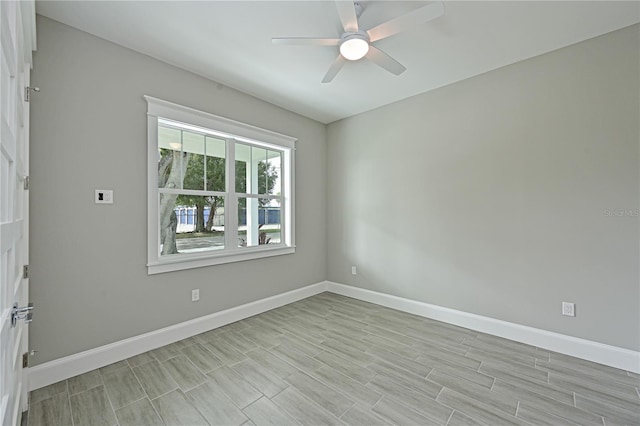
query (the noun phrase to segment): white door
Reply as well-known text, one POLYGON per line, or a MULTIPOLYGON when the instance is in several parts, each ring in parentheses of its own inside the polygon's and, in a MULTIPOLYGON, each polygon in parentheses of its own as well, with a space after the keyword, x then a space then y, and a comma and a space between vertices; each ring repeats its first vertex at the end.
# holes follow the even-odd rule
POLYGON ((29 111, 25 88, 29 86, 32 51, 35 47, 35 9, 33 1, 0 0, 1 71, 0 76, 0 127, 0 347, 0 425, 19 425, 21 412, 27 408, 27 386, 23 381, 23 353, 27 352, 27 327, 24 320, 19 320, 12 324, 12 308, 15 302, 20 308, 28 305, 28 280, 24 273, 24 266, 28 264, 28 190, 29 118, 29 111))

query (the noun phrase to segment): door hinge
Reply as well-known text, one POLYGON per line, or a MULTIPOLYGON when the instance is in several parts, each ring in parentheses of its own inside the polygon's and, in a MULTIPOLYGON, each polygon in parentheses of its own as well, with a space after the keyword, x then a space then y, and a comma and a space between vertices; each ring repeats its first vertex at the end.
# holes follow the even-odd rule
POLYGON ((22 368, 28 368, 29 366, 29 354, 28 352, 24 352, 22 356, 22 368))
POLYGON ((25 102, 30 102, 31 98, 31 92, 38 92, 41 90, 37 87, 26 86, 25 89, 25 94, 24 98, 25 102))
POLYGON ((24 265, 23 268, 23 279, 28 279, 29 277, 29 265, 24 265))
POLYGON ((24 184, 23 186, 24 190, 29 190, 30 180, 29 176, 25 176, 24 179, 24 184))

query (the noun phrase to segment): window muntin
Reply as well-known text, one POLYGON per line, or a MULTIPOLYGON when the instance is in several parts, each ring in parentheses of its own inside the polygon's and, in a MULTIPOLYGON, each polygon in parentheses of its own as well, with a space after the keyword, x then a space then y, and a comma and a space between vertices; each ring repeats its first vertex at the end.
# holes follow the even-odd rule
POLYGON ((293 146, 295 139, 152 98, 146 97, 149 104, 149 152, 155 152, 153 178, 150 170, 149 191, 149 274, 294 252, 293 223, 293 146), (263 140, 256 139, 256 135, 261 135, 263 140))

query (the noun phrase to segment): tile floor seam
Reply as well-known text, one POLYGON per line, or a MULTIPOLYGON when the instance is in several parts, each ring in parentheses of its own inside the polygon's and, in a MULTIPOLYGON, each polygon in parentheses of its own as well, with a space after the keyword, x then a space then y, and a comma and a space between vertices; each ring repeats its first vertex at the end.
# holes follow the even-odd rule
POLYGON ((456 410, 454 409, 453 408, 446 422, 444 423, 445 425, 446 426, 448 425, 456 410))
POLYGON ((154 412, 162 422, 164 424, 166 424, 164 420, 147 394, 147 398, 149 401, 149 403, 154 412))
MULTIPOLYGON (((324 382, 315 376, 313 376, 303 371, 302 370, 302 374, 308 375, 322 384, 333 390, 339 394, 345 396, 348 401, 351 402, 352 405, 347 409, 339 416, 335 417, 340 417, 346 413, 351 407, 356 404, 356 401, 354 401, 348 397, 342 392, 336 389, 330 385, 324 382)), ((302 394, 306 396, 303 392, 294 385, 290 383, 285 381, 285 382, 297 389, 302 394)))
MULTIPOLYGON (((214 426, 216 425, 212 425, 206 417, 205 414, 202 409, 201 409, 196 405, 192 403, 186 395, 185 394, 185 398, 187 402, 187 403, 191 404, 193 407, 207 423, 210 426, 214 426)), ((160 417, 163 422, 166 426, 166 423, 162 417, 160 417)), ((238 407, 239 410, 244 413, 241 408, 238 407)), ((245 415, 249 420, 251 418, 245 414, 245 415)), ((230 402, 233 404, 233 401, 230 402)), ((243 424, 245 423, 247 422, 243 422, 243 424)))
POLYGON ((148 397, 145 393, 145 396, 142 397, 125 405, 118 408, 114 410, 114 412, 125 408, 130 406, 142 400, 147 399, 148 399, 148 397))
POLYGON ((377 399, 375 403, 371 405, 372 406, 368 408, 371 409, 381 401, 384 396, 384 394, 382 393, 380 393, 380 397, 377 399))
POLYGON ((306 374, 319 382, 324 385, 338 393, 344 396, 348 399, 355 404, 358 401, 352 401, 354 400, 350 399, 348 394, 331 384, 326 382, 320 377, 311 373, 302 372, 304 373, 302 374, 306 374))
MULTIPOLYGON (((589 393, 581 392, 579 388, 577 391, 566 388, 566 390, 584 398, 588 398, 598 400, 602 400, 601 397, 603 396, 608 397, 615 398, 623 403, 637 406, 640 410, 640 401, 635 401, 633 397, 628 395, 623 395, 613 392, 607 393, 592 389, 587 387, 587 390, 594 393, 598 393, 602 394, 602 396, 597 396, 587 394, 589 393)), ((613 405, 618 405, 614 401, 613 405)), ((564 387, 559 389, 565 389, 564 387)))
MULTIPOLYGON (((520 390, 526 390, 530 392, 534 393, 539 396, 545 397, 550 399, 557 403, 565 405, 571 407, 576 408, 578 408, 571 405, 561 401, 551 396, 543 394, 534 390, 527 389, 522 387, 523 386, 516 385, 499 378, 495 378, 496 381, 500 381, 506 384, 517 388, 520 390)), ((574 394, 575 396, 575 391, 574 394)))
MULTIPOLYGON (((321 405, 304 394, 298 390, 297 389, 294 391, 298 394, 305 400, 313 406, 318 407, 324 412, 325 412, 332 417, 338 419, 338 416, 336 416, 321 405)), ((272 401, 275 402, 273 403, 279 406, 279 405, 276 401, 272 401)), ((281 407, 286 413, 287 409, 281 407)), ((291 414, 289 415, 294 418, 296 417, 291 414)), ((295 386, 290 386, 293 387, 295 390, 295 386)))
MULTIPOLYGON (((443 406, 448 408, 452 410, 453 411, 459 411, 462 413, 463 413, 462 411, 458 409, 448 405, 447 404, 440 401, 439 399, 442 393, 445 389, 445 387, 443 387, 435 399, 435 401, 442 405, 443 406)), ((470 415, 469 417, 471 417, 470 415)), ((455 390, 454 391, 455 393, 455 390)))
POLYGON ((184 390, 182 388, 178 387, 183 394, 185 394, 203 385, 209 381, 210 380, 207 380, 204 382, 184 390))
MULTIPOLYGON (((404 402, 400 397, 396 397, 388 395, 384 395, 390 400, 394 402, 399 405, 405 409, 418 415, 425 418, 429 418, 426 415, 414 408, 413 408, 404 402)), ((385 417, 383 416, 381 415, 381 417, 385 417)), ((444 404, 439 404, 442 405, 444 404)))
POLYGON ((159 395, 152 399, 149 396, 149 400, 151 401, 154 401, 171 393, 172 392, 177 391, 175 390, 180 390, 181 393, 182 391, 179 387, 179 386, 175 388, 168 391, 164 393, 159 395))
MULTIPOLYGON (((290 366, 297 369, 298 370, 304 372, 304 370, 302 370, 285 359, 281 356, 280 355, 279 357, 277 352, 275 353, 270 350, 270 349, 274 349, 272 348, 266 349, 262 348, 266 351, 272 355, 276 357, 280 360, 286 363, 290 366)), ((316 358, 309 357, 309 358, 314 359, 316 358)), ((317 360, 315 360, 318 362, 321 362, 317 360)))
POLYGON ((370 409, 373 410, 373 408, 374 408, 384 399, 385 395, 383 393, 376 403, 371 406, 370 409))
POLYGON ((148 400, 151 400, 149 396, 145 387, 143 386, 142 382, 135 372, 134 368, 131 368, 132 373, 136 379, 138 383, 143 391, 146 397, 150 399, 148 400))
MULTIPOLYGON (((564 403, 553 398, 549 396, 540 394, 536 392, 530 391, 541 397, 547 398, 558 404, 559 404, 572 408, 574 408, 581 411, 593 416, 602 418, 604 417, 592 411, 590 411, 564 403)), ((539 409, 540 411, 558 416, 560 415, 547 411, 544 410, 546 409, 539 409)), ((534 403, 528 402, 529 404, 533 404, 534 403)))
POLYGON ((290 387, 291 386, 287 384, 287 385, 288 386, 281 390, 276 394, 272 397, 270 398, 265 395, 265 397, 273 402, 272 400, 282 393, 284 391, 290 387))
MULTIPOLYGON (((72 425, 73 426, 75 426, 75 422, 73 418, 73 409, 71 403, 71 399, 70 401, 71 396, 69 392, 67 392, 67 403, 69 404, 70 418, 72 425)), ((67 383, 67 389, 68 387, 68 381, 66 381, 67 383)))
POLYGON ((426 380, 428 380, 430 375, 435 371, 435 368, 431 368, 429 372, 423 377, 426 380))
POLYGON ((110 397, 106 387, 107 386, 103 384, 104 389, 104 393, 108 400, 112 410, 113 415, 116 420, 116 424, 119 426, 119 421, 117 418, 116 411, 110 397))

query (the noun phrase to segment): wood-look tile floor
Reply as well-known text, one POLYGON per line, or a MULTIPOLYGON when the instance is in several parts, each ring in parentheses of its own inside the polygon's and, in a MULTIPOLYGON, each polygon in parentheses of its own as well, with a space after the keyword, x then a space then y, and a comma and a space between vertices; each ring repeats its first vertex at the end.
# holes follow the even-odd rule
POLYGON ((338 424, 361 425, 491 425, 520 424, 543 425, 640 425, 639 375, 329 293, 324 293, 137 356, 32 392, 28 425, 327 425, 338 424))

